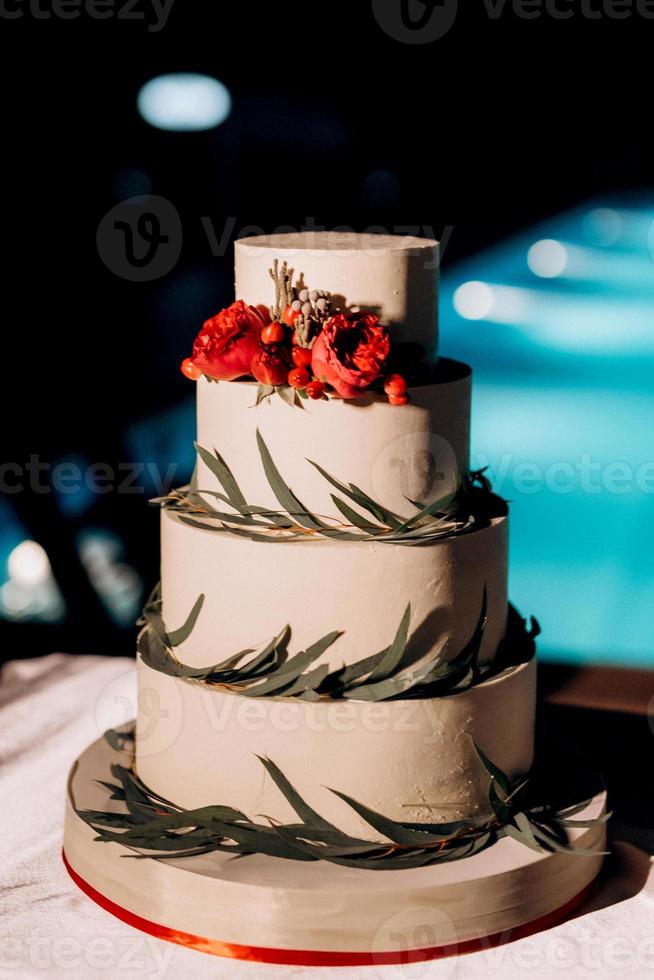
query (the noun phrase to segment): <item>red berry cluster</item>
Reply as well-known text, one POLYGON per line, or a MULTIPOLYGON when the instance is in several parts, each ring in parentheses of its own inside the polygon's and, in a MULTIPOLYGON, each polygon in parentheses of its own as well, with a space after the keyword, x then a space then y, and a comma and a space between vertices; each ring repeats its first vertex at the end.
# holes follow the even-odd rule
POLYGON ((305 392, 309 398, 317 400, 325 395, 325 385, 319 380, 312 377, 311 370, 312 354, 311 350, 293 343, 290 353, 285 343, 287 336, 287 329, 292 328, 299 314, 289 305, 282 313, 281 322, 277 321, 263 327, 261 331, 261 345, 259 353, 252 362, 252 372, 257 380, 264 384, 275 386, 287 384, 297 390, 305 392))

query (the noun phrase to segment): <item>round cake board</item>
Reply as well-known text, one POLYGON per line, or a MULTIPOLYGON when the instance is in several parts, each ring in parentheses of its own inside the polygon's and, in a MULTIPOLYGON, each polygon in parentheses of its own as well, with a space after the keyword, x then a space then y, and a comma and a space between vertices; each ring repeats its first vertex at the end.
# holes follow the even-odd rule
MULTIPOLYGON (((121 809, 101 780, 111 781, 111 764, 126 760, 102 738, 91 745, 75 763, 69 779, 65 820, 64 863, 75 883, 104 909, 143 932, 216 955, 251 961, 312 966, 401 964, 489 948, 552 926, 570 915, 587 895, 601 867, 603 856, 537 852, 508 837, 468 859, 418 869, 391 871, 350 869, 323 862, 303 863, 257 855, 236 858, 219 852, 177 859, 142 859, 123 845, 97 841, 95 831, 79 817, 75 809, 108 811, 121 809)), ((600 851, 605 847, 604 824, 571 831, 575 845, 600 851)), ((597 793, 578 819, 598 818, 605 809, 605 793, 597 793)))

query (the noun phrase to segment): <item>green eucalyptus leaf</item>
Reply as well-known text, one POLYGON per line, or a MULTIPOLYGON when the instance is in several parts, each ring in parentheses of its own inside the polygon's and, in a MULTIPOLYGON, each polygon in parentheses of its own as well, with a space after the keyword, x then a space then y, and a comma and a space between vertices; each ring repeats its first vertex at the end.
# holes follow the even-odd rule
POLYGON ((513 815, 513 808, 506 801, 505 797, 499 795, 497 782, 491 778, 488 789, 488 796, 489 802, 498 820, 502 825, 506 825, 511 822, 513 815))
POLYGON ((554 832, 548 832, 540 825, 533 822, 531 824, 533 835, 544 845, 543 849, 552 851, 558 853, 573 854, 581 856, 595 857, 608 854, 610 852, 583 848, 564 842, 556 836, 554 832))
POLYGON ((330 669, 328 665, 321 665, 313 670, 300 676, 290 687, 284 688, 283 693, 285 697, 289 697, 315 691, 325 679, 330 669))
POLYGON ((275 389, 277 393, 283 401, 291 407, 296 407, 300 404, 297 398, 295 389, 288 386, 280 386, 275 389))
POLYGON ((263 438, 257 429, 257 440, 264 470, 269 483, 274 494, 281 506, 296 517, 299 523, 308 528, 315 529, 325 526, 322 521, 311 515, 286 484, 282 478, 274 463, 263 438))
POLYGON ((521 811, 519 811, 514 814, 514 823, 523 835, 527 843, 534 849, 538 849, 538 844, 533 834, 529 819, 525 813, 521 811))
POLYGON ((506 795, 510 795, 511 789, 510 782, 508 778, 485 754, 479 745, 475 742, 474 744, 475 750, 484 767, 489 775, 506 795))
POLYGON ((240 489, 236 480, 231 471, 219 453, 212 454, 197 443, 194 444, 198 455, 213 474, 223 488, 231 504, 236 507, 247 506, 247 502, 240 489))
POLYGON ((121 751, 134 746, 134 737, 132 732, 123 733, 113 729, 108 729, 103 736, 107 742, 114 750, 121 751))
POLYGON ((299 823, 295 824, 274 825, 274 829, 279 833, 280 829, 284 834, 292 836, 296 839, 310 843, 351 849, 359 852, 364 851, 377 850, 382 847, 387 849, 387 845, 359 838, 355 838, 335 828, 319 828, 313 824, 299 823))
POLYGON ((338 527, 333 527, 323 526, 317 533, 321 536, 329 539, 349 541, 350 542, 358 542, 366 540, 363 535, 355 532, 346 531, 338 527))
POLYGON ((394 639, 385 657, 381 659, 369 677, 369 683, 374 684, 387 679, 395 674, 401 664, 405 654, 411 617, 411 604, 408 603, 394 639))
POLYGON ((380 523, 385 524, 396 530, 401 523, 396 515, 368 496, 367 494, 354 484, 350 483, 349 490, 353 500, 370 512, 380 523))
POLYGON ((186 621, 179 629, 168 632, 168 639, 171 646, 176 647, 185 641, 191 634, 196 624, 204 603, 205 597, 202 593, 196 601, 186 621))
POLYGON ((430 674, 432 670, 432 661, 430 660, 412 670, 407 670, 376 683, 364 682, 352 685, 342 692, 342 697, 349 700, 383 701, 401 697, 407 697, 415 689, 419 689, 424 677, 430 674))
POLYGON ((596 818, 590 818, 585 820, 567 819, 558 819, 558 815, 553 818, 557 824, 563 828, 592 828, 607 823, 613 816, 613 812, 607 812, 596 818))
POLYGON ((518 828, 509 823, 502 828, 503 833, 508 836, 531 849, 543 853, 543 848, 536 840, 532 832, 526 834, 518 828))
POLYGON ((313 644, 304 651, 293 656, 278 669, 271 673, 266 680, 243 693, 250 697, 258 697, 278 693, 296 681, 308 666, 321 656, 343 633, 337 632, 332 632, 313 644))
POLYGON ((330 494, 333 503, 349 524, 353 525, 367 534, 372 535, 378 534, 381 529, 378 525, 371 525, 370 521, 357 512, 346 503, 334 494, 330 494))
POLYGON ((568 807, 563 808, 557 811, 557 817, 562 818, 566 818, 574 816, 579 813, 582 812, 590 806, 593 801, 590 797, 581 802, 568 807))
POLYGON ((457 491, 453 491, 442 498, 430 504, 425 506, 410 518, 401 524, 396 530, 399 533, 409 530, 426 518, 435 516, 446 511, 447 507, 450 506, 455 499, 457 491))
POLYGON ((255 407, 262 403, 266 399, 273 395, 276 389, 272 386, 259 383, 257 389, 257 399, 256 397, 255 407))
POLYGON ((329 694, 333 698, 340 696, 344 688, 351 686, 354 691, 354 682, 368 676, 381 660, 386 657, 389 648, 386 648, 378 653, 350 665, 345 666, 332 672, 321 686, 321 693, 329 694))
POLYGON ((134 824, 133 820, 130 814, 76 809, 76 813, 83 821, 91 826, 100 826, 109 828, 122 829, 132 828, 134 824))
POLYGON ((229 533, 256 541, 271 543, 281 540, 288 540, 292 533, 282 539, 269 534, 259 533, 245 529, 224 525, 226 524, 219 525, 203 523, 192 519, 184 515, 179 515, 178 519, 183 523, 188 526, 207 531, 225 533, 229 533))
POLYGON ((274 669, 286 661, 288 644, 291 634, 291 628, 287 625, 259 654, 239 669, 236 673, 241 680, 246 681, 258 676, 262 669, 274 669))
POLYGON ((403 824, 385 817, 336 789, 329 790, 346 803, 372 827, 395 844, 422 847, 426 847, 440 842, 440 838, 436 838, 429 834, 410 828, 403 824))
POLYGON ((304 823, 319 830, 339 832, 337 828, 327 821, 316 811, 308 805, 273 761, 262 757, 258 757, 268 773, 280 791, 297 814, 304 823))
POLYGON ((392 512, 388 511, 353 484, 345 485, 334 478, 319 465, 313 461, 308 460, 329 483, 351 500, 372 514, 380 523, 392 528, 400 527, 401 521, 392 512))

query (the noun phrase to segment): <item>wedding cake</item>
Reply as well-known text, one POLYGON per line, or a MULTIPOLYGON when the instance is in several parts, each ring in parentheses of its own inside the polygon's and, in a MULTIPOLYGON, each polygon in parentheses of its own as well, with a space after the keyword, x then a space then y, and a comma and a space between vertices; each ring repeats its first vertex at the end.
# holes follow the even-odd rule
POLYGON ((508 506, 493 491, 484 472, 470 472, 471 370, 438 352, 438 242, 412 237, 315 232, 251 237, 236 243, 236 302, 205 322, 181 370, 197 384, 197 465, 191 484, 161 499, 161 582, 145 605, 138 645, 137 727, 115 731, 75 773, 67 819, 66 857, 72 874, 115 912, 198 938, 226 955, 257 946, 261 959, 290 962, 369 960, 392 962, 383 924, 406 913, 412 937, 421 924, 433 930, 432 944, 408 940, 402 954, 420 958, 451 942, 464 943, 561 914, 583 894, 598 872, 604 840, 603 792, 566 795, 567 776, 535 780, 536 623, 527 624, 509 604, 507 589, 508 506), (108 766, 114 781, 113 805, 102 807, 83 781, 84 766, 108 766), (253 900, 272 903, 261 923, 248 928, 246 910, 253 900), (135 852, 156 860, 118 869, 110 854, 135 852), (156 864, 171 877, 165 880, 142 869, 156 864), (371 909, 361 916, 364 893, 371 909))

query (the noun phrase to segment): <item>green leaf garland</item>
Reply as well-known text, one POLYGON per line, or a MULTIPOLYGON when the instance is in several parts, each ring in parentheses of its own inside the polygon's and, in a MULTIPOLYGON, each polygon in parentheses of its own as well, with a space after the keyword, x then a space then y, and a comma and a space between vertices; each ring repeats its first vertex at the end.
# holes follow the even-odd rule
POLYGON ((144 610, 137 645, 139 655, 146 666, 173 677, 220 686, 248 697, 284 697, 305 700, 353 700, 379 702, 403 698, 429 698, 455 694, 534 657, 537 626, 530 627, 510 606, 507 637, 491 664, 479 664, 479 657, 487 619, 487 597, 484 589, 479 617, 472 636, 459 653, 446 662, 437 661, 445 642, 436 643, 436 652, 425 659, 409 652, 411 605, 407 606, 394 638, 388 647, 355 663, 332 670, 325 664, 315 664, 343 634, 334 630, 302 651, 290 656, 291 627, 287 625, 262 649, 248 648, 221 661, 204 667, 189 667, 180 660, 175 648, 188 639, 201 613, 203 596, 199 597, 184 624, 178 630, 168 631, 161 615, 160 590, 155 590, 144 610))
POLYGON ((489 482, 480 471, 469 474, 456 492, 428 505, 411 501, 417 512, 408 519, 401 518, 353 484, 347 485, 332 476, 317 463, 308 461, 340 495, 330 494, 334 505, 344 519, 345 524, 310 512, 285 482, 275 463, 261 434, 257 430, 257 444, 263 468, 271 490, 280 505, 280 510, 248 504, 229 466, 217 451, 210 452, 196 443, 196 453, 219 483, 221 491, 199 490, 194 486, 176 490, 151 502, 176 514, 183 523, 196 528, 217 532, 228 532, 257 541, 297 541, 320 538, 349 541, 376 541, 407 545, 419 545, 471 530, 506 512, 506 503, 492 493, 489 482), (216 509, 205 500, 208 495, 230 506, 234 512, 216 509))
MULTIPOLYGON (((577 847, 569 841, 565 814, 572 810, 529 803, 526 779, 516 788, 477 746, 477 752, 490 774, 490 787, 507 787, 501 816, 491 807, 490 812, 445 823, 408 823, 386 817, 339 791, 331 791, 385 840, 367 840, 346 834, 311 807, 272 760, 259 757, 262 765, 301 822, 283 825, 271 819, 261 824, 231 806, 215 805, 188 810, 175 806, 148 789, 126 766, 115 764, 110 769, 116 783, 102 782, 112 793, 112 799, 121 801, 125 808, 123 813, 76 809, 77 815, 96 831, 95 841, 117 843, 132 850, 137 858, 185 857, 218 851, 245 856, 256 853, 293 861, 325 861, 346 867, 373 870, 411 869, 462 859, 487 848, 506 835, 535 850, 594 857, 603 852, 577 847)), ((611 815, 603 814, 597 818, 578 822, 581 827, 601 826, 611 815)), ((125 733, 109 732, 105 734, 112 748, 126 739, 125 733)), ((588 805, 588 801, 573 808, 577 812, 588 805)))

